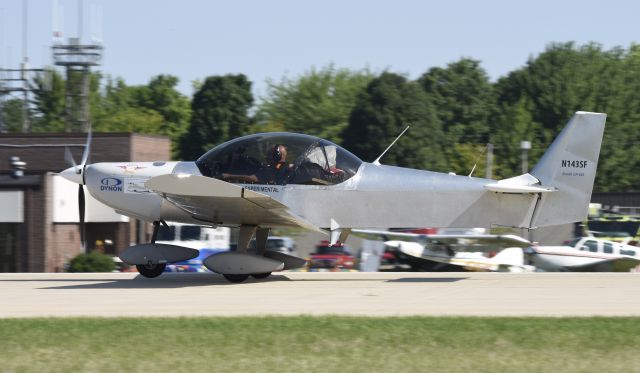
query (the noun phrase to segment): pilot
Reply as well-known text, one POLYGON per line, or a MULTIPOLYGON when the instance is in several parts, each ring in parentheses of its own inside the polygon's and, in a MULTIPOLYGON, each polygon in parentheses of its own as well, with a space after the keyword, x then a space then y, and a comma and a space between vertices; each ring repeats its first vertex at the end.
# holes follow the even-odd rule
POLYGON ((286 180, 289 173, 290 165, 286 163, 287 153, 286 145, 281 144, 275 144, 269 148, 269 150, 266 155, 266 164, 254 174, 250 175, 237 175, 225 173, 222 174, 223 179, 230 179, 236 181, 243 182, 267 184, 283 184, 286 180))

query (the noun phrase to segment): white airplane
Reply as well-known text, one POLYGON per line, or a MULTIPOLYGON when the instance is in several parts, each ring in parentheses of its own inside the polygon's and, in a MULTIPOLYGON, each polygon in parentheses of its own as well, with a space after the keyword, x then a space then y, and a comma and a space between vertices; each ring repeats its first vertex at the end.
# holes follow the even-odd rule
POLYGON ((509 272, 531 272, 535 270, 533 266, 525 264, 523 249, 531 246, 531 242, 518 236, 512 235, 470 234, 463 235, 447 234, 419 234, 407 232, 377 231, 369 230, 353 230, 352 234, 367 239, 383 239, 385 245, 411 257, 434 262, 459 266, 469 270, 509 272), (499 253, 492 257, 486 257, 485 253, 499 250, 499 253))
POLYGON ((67 151, 67 161, 74 165, 60 174, 79 185, 79 200, 81 231, 84 219, 84 185, 92 196, 122 214, 154 223, 154 234, 150 243, 129 247, 119 258, 136 267, 143 276, 155 277, 161 274, 166 264, 191 259, 197 255, 197 250, 154 242, 160 224, 165 221, 240 228, 237 251, 211 255, 204 263, 210 270, 223 274, 231 282, 241 282, 249 277, 264 278, 273 272, 304 266, 304 259, 281 253, 265 250, 270 229, 274 227, 294 227, 330 232, 330 243, 345 242, 352 229, 373 229, 435 227, 486 227, 499 226, 531 228, 585 220, 595 176, 606 116, 600 113, 577 112, 530 173, 501 181, 381 165, 380 159, 388 149, 372 163, 365 162, 339 146, 317 137, 288 133, 271 133, 246 136, 218 145, 194 162, 128 162, 87 164, 91 135, 88 140, 80 165, 76 165, 67 151), (248 243, 256 235, 257 252, 248 252, 248 243))
POLYGON ((574 238, 574 240, 563 246, 533 246, 524 250, 528 263, 543 271, 583 271, 612 272, 628 272, 633 268, 640 265, 640 248, 638 247, 591 237, 574 238))

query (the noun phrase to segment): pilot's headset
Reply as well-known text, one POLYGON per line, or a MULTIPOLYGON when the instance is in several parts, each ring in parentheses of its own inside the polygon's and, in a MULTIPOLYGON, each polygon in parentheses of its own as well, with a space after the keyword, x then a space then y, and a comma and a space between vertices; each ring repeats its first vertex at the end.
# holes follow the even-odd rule
POLYGON ((282 144, 277 144, 273 146, 271 152, 271 158, 273 162, 273 164, 277 164, 281 162, 282 153, 280 149, 281 149, 282 144))

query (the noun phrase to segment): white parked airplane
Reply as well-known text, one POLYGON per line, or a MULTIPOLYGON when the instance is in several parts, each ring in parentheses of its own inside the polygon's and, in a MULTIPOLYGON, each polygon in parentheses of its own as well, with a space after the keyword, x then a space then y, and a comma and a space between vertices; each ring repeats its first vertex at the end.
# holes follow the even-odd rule
POLYGON ((467 270, 474 271, 511 272, 532 272, 536 270, 534 266, 525 264, 523 249, 519 247, 512 247, 501 250, 494 257, 487 257, 485 252, 465 252, 463 251, 455 252, 454 256, 450 256, 440 251, 435 251, 414 242, 400 241, 386 241, 385 245, 395 248, 404 254, 425 260, 446 264, 459 266, 467 270))
POLYGON ((459 235, 453 234, 419 234, 407 232, 379 231, 369 230, 353 230, 351 234, 367 239, 380 239, 385 240, 384 244, 406 255, 423 260, 459 266, 469 270, 512 272, 530 272, 536 269, 532 266, 525 264, 523 249, 531 246, 531 242, 518 236, 512 235, 468 234, 459 235), (490 251, 500 251, 496 256, 490 258, 484 254, 490 251))
POLYGON ((566 245, 562 246, 533 246, 525 250, 528 263, 540 270, 547 271, 578 271, 617 272, 628 272, 633 268, 640 265, 640 251, 639 247, 603 240, 592 237, 584 237, 575 239, 566 245))
POLYGON ((198 251, 176 245, 155 244, 155 234, 163 221, 214 226, 240 227, 237 251, 211 255, 203 264, 234 282, 241 282, 249 277, 264 278, 272 272, 304 266, 304 259, 281 253, 265 250, 270 229, 274 227, 296 227, 330 232, 332 244, 345 241, 352 229, 403 227, 483 227, 502 226, 532 228, 585 220, 595 177, 606 116, 600 113, 577 112, 530 173, 501 181, 381 165, 379 158, 372 163, 365 162, 336 144, 312 136, 288 133, 273 133, 250 135, 220 144, 194 162, 87 163, 89 145, 85 149, 81 165, 76 165, 67 157, 72 166, 60 174, 79 185, 80 222, 84 220, 84 186, 97 199, 122 214, 154 223, 154 234, 150 244, 132 246, 120 256, 123 261, 136 266, 143 276, 155 277, 161 274, 166 263, 188 260, 196 256, 198 251), (248 252, 248 243, 256 235, 257 253, 248 252))

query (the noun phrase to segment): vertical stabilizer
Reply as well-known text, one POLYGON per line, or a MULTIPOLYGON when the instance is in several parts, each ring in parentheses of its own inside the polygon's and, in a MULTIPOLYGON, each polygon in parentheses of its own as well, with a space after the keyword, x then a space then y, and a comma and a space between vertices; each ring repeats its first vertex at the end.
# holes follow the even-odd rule
POLYGON ((542 187, 551 187, 557 190, 552 193, 542 193, 531 224, 532 227, 540 227, 584 220, 586 218, 596 173, 606 117, 604 113, 576 112, 564 129, 556 138, 530 174, 539 180, 542 187))

